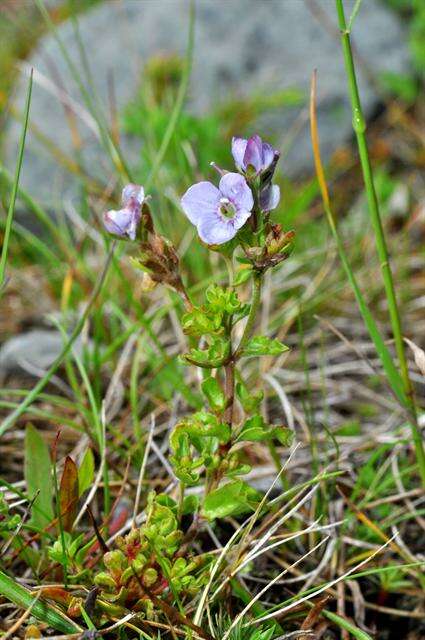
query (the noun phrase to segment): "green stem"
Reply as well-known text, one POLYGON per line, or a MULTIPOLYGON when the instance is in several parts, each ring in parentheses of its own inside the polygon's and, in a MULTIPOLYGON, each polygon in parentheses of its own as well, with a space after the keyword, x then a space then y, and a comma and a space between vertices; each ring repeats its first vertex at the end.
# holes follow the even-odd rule
POLYGON ((399 311, 394 283, 384 231, 380 214, 379 207, 368 150, 366 134, 366 125, 362 110, 350 40, 350 32, 347 28, 342 0, 335 0, 341 34, 341 39, 348 81, 353 117, 353 128, 356 135, 363 177, 371 220, 373 226, 377 251, 380 263, 389 310, 390 318, 397 356, 399 361, 400 371, 407 402, 407 408, 411 416, 410 423, 415 450, 423 485, 425 486, 425 453, 423 443, 417 421, 413 389, 409 373, 399 311))
POLYGON ((259 306, 261 300, 262 278, 262 274, 258 272, 255 272, 253 278, 253 289, 251 307, 242 337, 234 355, 234 359, 237 360, 240 356, 244 347, 251 336, 259 306))
MULTIPOLYGON (((240 356, 244 347, 251 336, 261 299, 262 283, 263 275, 259 272, 255 272, 254 275, 252 299, 250 311, 240 343, 234 355, 234 359, 237 360, 240 356)), ((270 441, 268 444, 269 451, 278 473, 281 473, 282 465, 280 458, 274 443, 270 441)), ((286 475, 282 473, 281 478, 281 483, 285 491, 288 487, 286 475)))

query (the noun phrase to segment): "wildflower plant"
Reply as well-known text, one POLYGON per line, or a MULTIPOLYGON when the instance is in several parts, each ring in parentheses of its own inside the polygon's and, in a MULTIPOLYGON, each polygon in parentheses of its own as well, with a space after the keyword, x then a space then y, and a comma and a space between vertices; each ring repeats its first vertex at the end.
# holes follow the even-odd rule
POLYGON ((233 138, 231 148, 236 170, 227 171, 212 163, 220 177, 218 186, 209 181, 202 181, 190 186, 181 198, 181 210, 196 228, 200 241, 210 250, 219 253, 230 267, 229 282, 211 285, 206 289, 204 300, 195 302, 184 284, 185 279, 176 251, 171 242, 155 230, 155 215, 141 185, 127 185, 123 190, 121 211, 108 211, 103 218, 106 229, 115 236, 138 243, 139 252, 131 259, 134 266, 141 270, 150 281, 171 287, 183 298, 185 310, 181 317, 181 325, 190 342, 190 350, 180 356, 185 365, 199 368, 202 373, 201 390, 205 399, 204 408, 179 420, 170 433, 171 462, 181 486, 178 514, 182 513, 186 488, 202 484, 204 488, 202 499, 194 507, 200 517, 211 519, 248 512, 256 507, 261 496, 242 477, 251 470, 245 452, 247 443, 264 441, 274 449, 275 443, 288 446, 291 434, 285 426, 267 424, 261 413, 262 391, 252 391, 244 378, 243 363, 247 358, 281 355, 288 348, 278 340, 265 335, 254 335, 255 323, 261 300, 263 275, 289 257, 294 234, 272 221, 272 211, 279 205, 280 197, 279 187, 272 182, 280 153, 255 134, 249 139, 233 138), (252 288, 252 300, 246 301, 240 292, 241 286, 249 282, 252 288))

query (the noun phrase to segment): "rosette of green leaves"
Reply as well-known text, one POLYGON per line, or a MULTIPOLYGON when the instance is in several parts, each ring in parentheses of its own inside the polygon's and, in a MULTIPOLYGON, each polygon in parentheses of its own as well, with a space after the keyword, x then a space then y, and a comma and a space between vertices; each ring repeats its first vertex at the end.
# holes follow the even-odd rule
POLYGON ((69 532, 63 530, 63 534, 48 548, 48 555, 51 560, 67 568, 68 573, 72 569, 75 574, 68 576, 74 580, 79 580, 88 573, 85 563, 87 555, 94 542, 93 538, 84 544, 85 534, 83 533, 75 537, 69 532))

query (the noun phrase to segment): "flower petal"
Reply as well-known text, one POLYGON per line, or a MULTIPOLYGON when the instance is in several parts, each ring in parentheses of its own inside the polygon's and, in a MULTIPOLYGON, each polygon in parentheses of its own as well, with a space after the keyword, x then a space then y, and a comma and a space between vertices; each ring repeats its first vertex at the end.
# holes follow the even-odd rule
POLYGON ((192 224, 197 225, 203 218, 205 214, 216 213, 220 198, 220 192, 211 182, 203 181, 191 186, 186 192, 181 199, 181 204, 184 212, 192 224))
POLYGON ((244 226, 246 222, 252 214, 252 212, 248 210, 242 209, 240 209, 235 216, 232 221, 235 229, 238 230, 244 226))
POLYGON ((246 167, 244 165, 244 156, 248 140, 238 137, 232 137, 232 145, 231 149, 234 160, 237 168, 243 171, 246 167))
POLYGON ((262 145, 262 153, 263 165, 262 169, 263 171, 267 169, 272 163, 274 159, 276 151, 275 150, 269 143, 263 142, 262 145))
POLYGON ((144 190, 143 186, 130 183, 123 188, 122 195, 122 203, 124 207, 128 206, 132 200, 136 202, 140 205, 142 204, 145 196, 144 190))
POLYGON ((263 144, 261 139, 257 134, 248 139, 244 156, 243 161, 246 170, 250 165, 254 167, 257 173, 261 172, 263 168, 263 155, 262 148, 263 144))
POLYGON ((254 205, 254 201, 252 193, 244 177, 237 173, 226 173, 221 179, 219 185, 220 192, 232 202, 236 207, 236 209, 242 209, 250 211, 254 205))
POLYGON ((104 214, 104 226, 108 232, 121 237, 128 236, 131 240, 135 240, 137 224, 139 220, 139 216, 135 212, 128 208, 124 208, 120 210, 110 210, 104 214))
POLYGON ((264 189, 260 195, 260 206, 263 211, 270 211, 276 208, 280 201, 280 189, 278 185, 270 185, 264 189))
POLYGON ((234 225, 234 220, 224 221, 218 216, 208 216, 199 223, 198 228, 198 233, 200 237, 206 244, 213 245, 220 245, 232 239, 236 235, 237 231, 234 225))

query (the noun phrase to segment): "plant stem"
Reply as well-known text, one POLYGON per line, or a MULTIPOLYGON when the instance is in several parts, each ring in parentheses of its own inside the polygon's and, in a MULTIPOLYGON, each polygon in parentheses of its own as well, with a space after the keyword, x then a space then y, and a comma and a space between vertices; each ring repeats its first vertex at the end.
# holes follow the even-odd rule
POLYGON ((237 360, 240 356, 243 349, 250 337, 252 332, 261 299, 262 279, 262 274, 258 272, 254 272, 253 281, 253 290, 250 310, 243 334, 238 347, 234 355, 234 359, 237 360))
POLYGON ((420 431, 417 422, 416 409, 412 384, 410 379, 404 343, 400 316, 387 246, 376 193, 368 150, 366 134, 366 125, 362 110, 350 40, 350 32, 347 28, 342 0, 336 0, 336 6, 341 34, 341 39, 348 81, 353 117, 352 125, 356 135, 363 177, 371 220, 373 226, 377 251, 380 263, 389 310, 390 318, 397 356, 399 361, 400 371, 407 403, 407 408, 411 416, 410 423, 417 460, 423 484, 425 487, 425 453, 420 431))
POLYGON ((235 362, 233 358, 225 365, 225 386, 224 390, 226 399, 226 409, 224 415, 224 420, 231 428, 233 423, 234 396, 235 378, 235 362))

